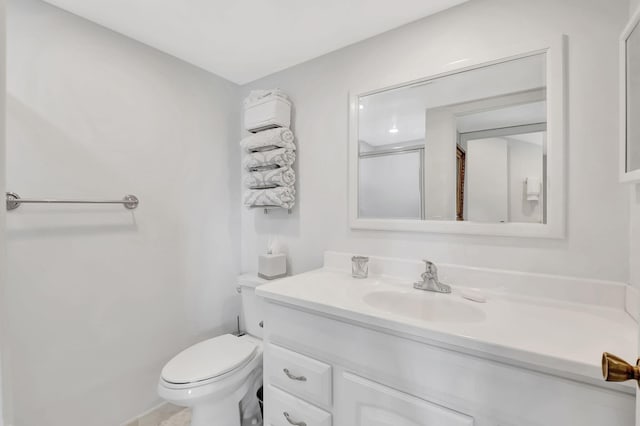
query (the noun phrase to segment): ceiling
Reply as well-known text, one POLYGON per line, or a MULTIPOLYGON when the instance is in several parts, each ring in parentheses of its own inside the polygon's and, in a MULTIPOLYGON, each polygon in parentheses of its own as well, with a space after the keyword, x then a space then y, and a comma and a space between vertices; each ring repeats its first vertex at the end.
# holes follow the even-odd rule
POLYGON ((468 0, 324 0, 318 1, 286 0, 44 0, 49 3, 193 64, 236 83, 243 84, 424 17, 454 6, 468 0))
POLYGON ((488 129, 497 129, 516 126, 520 126, 547 122, 547 108, 546 101, 542 101, 532 102, 521 104, 510 105, 506 107, 482 111, 457 117, 456 121, 457 125, 457 129, 459 133, 466 133, 480 131, 488 129))

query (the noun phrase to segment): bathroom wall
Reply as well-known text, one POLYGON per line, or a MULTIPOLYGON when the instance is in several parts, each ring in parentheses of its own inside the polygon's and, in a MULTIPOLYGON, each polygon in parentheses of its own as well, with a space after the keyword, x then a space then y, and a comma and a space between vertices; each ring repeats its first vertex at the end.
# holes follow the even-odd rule
POLYGON ((509 184, 508 167, 508 142, 506 138, 488 138, 469 141, 467 145, 467 167, 466 174, 467 188, 466 192, 467 216, 468 220, 479 222, 487 222, 496 223, 509 221, 509 200, 508 189, 509 184))
POLYGON ((323 251, 327 249, 419 259, 427 256, 434 261, 625 281, 629 280, 629 226, 628 189, 617 183, 617 133, 618 36, 628 16, 628 0, 543 0, 534 2, 526 0, 476 0, 262 79, 243 87, 243 95, 253 88, 281 87, 290 94, 296 106, 294 128, 299 144, 298 187, 299 202, 292 215, 281 212, 242 211, 242 265, 245 270, 255 269, 258 254, 264 251, 269 235, 279 235, 288 248, 292 272, 297 273, 321 266, 323 251), (377 85, 389 80, 406 81, 417 70, 462 61, 478 52, 498 52, 503 48, 564 33, 568 35, 568 152, 567 239, 547 240, 365 231, 350 231, 347 213, 347 145, 348 123, 347 95, 351 88, 377 85))
MULTIPOLYGON (((6 278, 6 228, 5 217, 6 211, 0 207, 0 379, 3 375, 2 363, 4 350, 2 329, 6 321, 4 310, 5 307, 1 301, 5 300, 4 293, 6 278)), ((0 0, 0 96, 4 97, 6 92, 6 26, 5 11, 6 5, 4 0, 0 0)), ((6 129, 5 122, 6 111, 4 102, 0 102, 0 195, 5 192, 6 167, 5 154, 6 149, 5 136, 6 129)), ((5 404, 4 391, 0 384, 0 426, 4 426, 4 410, 5 404)))
POLYGON ((235 329, 235 315, 239 307, 234 281, 239 269, 239 178, 237 145, 240 96, 238 86, 157 51, 36 0, 10 0, 8 14, 8 188, 25 197, 120 198, 129 192, 140 197, 140 207, 131 213, 120 206, 24 206, 8 214, 9 279, 3 300, 8 300, 8 357, 4 371, 12 389, 13 426, 116 426, 158 404, 156 385, 162 365, 179 351, 202 338, 235 329))
MULTIPOLYGON (((629 190, 631 202, 630 205, 630 215, 631 219, 630 232, 630 274, 631 284, 640 289, 640 202, 640 184, 631 184, 629 190)), ((640 0, 630 0, 629 17, 640 7, 640 0)))
POLYGON ((446 108, 438 107, 425 110, 425 168, 425 179, 424 186, 425 190, 426 218, 434 220, 455 220, 457 212, 456 206, 457 200, 457 168, 456 145, 458 138, 458 132, 454 114, 446 108))
POLYGON ((545 136, 540 132, 539 137, 540 145, 512 137, 502 137, 483 139, 473 139, 466 142, 466 196, 464 206, 465 216, 468 220, 497 222, 501 220, 511 222, 538 223, 542 222, 543 197, 536 201, 527 200, 527 187, 526 180, 530 177, 541 179, 543 167, 543 152, 542 141, 545 136))
POLYGON ((513 222, 524 222, 537 223, 542 222, 544 198, 541 193, 538 201, 531 201, 527 200, 527 186, 525 182, 528 177, 539 178, 542 186, 543 164, 543 151, 542 142, 547 134, 539 134, 540 145, 514 138, 507 138, 509 154, 508 153, 509 187, 509 220, 513 222))

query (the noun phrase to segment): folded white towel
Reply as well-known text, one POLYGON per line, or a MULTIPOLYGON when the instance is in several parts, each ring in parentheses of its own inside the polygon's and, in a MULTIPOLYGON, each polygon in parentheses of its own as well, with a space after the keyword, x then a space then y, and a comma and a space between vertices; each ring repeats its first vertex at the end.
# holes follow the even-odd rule
POLYGON ((285 148, 291 150, 295 150, 294 135, 290 129, 286 128, 275 128, 273 129, 265 130, 254 134, 245 138, 241 141, 241 147, 248 152, 255 152, 279 148, 285 148))
POLYGON ((275 150, 256 152, 246 155, 243 161, 244 168, 249 171, 256 171, 274 169, 281 167, 287 167, 292 165, 296 157, 295 152, 284 148, 273 149, 275 150))
POLYGON ((245 206, 250 207, 280 207, 288 209, 294 208, 295 200, 295 189, 291 186, 286 186, 282 187, 279 187, 267 189, 250 189, 245 192, 244 201, 245 206))
POLYGON ((247 188, 254 189, 261 189, 282 186, 293 186, 295 183, 295 172, 289 167, 283 167, 281 168, 251 172, 250 172, 245 176, 244 183, 247 188))
POLYGON ((279 97, 288 101, 290 101, 289 97, 283 90, 276 88, 272 89, 262 90, 255 90, 251 91, 248 97, 244 99, 244 105, 247 106, 262 99, 269 97, 279 97))

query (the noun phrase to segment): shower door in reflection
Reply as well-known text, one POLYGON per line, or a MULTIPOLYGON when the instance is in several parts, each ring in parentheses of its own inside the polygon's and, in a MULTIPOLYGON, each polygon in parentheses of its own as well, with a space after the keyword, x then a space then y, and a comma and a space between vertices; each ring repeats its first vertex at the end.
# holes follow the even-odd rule
POLYGON ((359 153, 359 217, 367 218, 424 219, 423 185, 424 179, 424 147, 400 147, 396 149, 384 150, 373 149, 359 153))

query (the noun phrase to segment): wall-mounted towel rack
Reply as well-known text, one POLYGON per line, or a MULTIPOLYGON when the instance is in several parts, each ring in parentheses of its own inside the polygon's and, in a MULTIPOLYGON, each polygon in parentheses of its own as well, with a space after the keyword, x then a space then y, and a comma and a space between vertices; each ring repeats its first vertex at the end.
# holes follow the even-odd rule
MULTIPOLYGON (((281 210, 284 208, 277 206, 257 206, 252 208, 261 209, 262 207, 264 215, 269 213, 269 211, 276 210, 281 210)), ((287 209, 288 214, 292 214, 292 209, 287 209)))
POLYGON ((139 203, 139 199, 134 195, 126 195, 120 200, 81 200, 59 199, 23 199, 18 194, 11 192, 6 192, 6 206, 7 210, 15 210, 22 204, 122 204, 127 209, 134 209, 138 207, 139 203))

